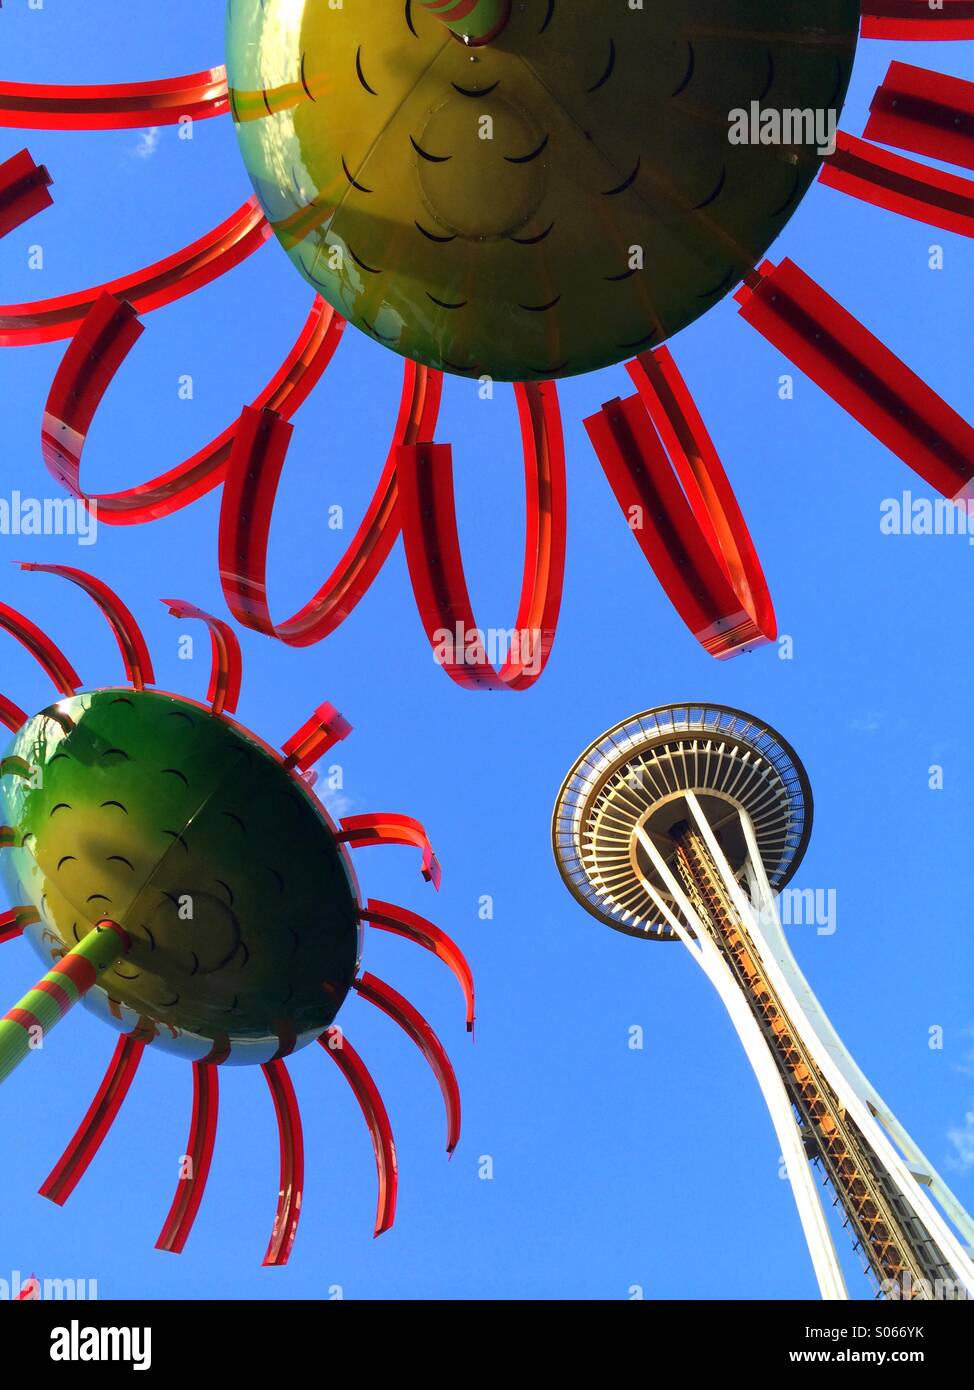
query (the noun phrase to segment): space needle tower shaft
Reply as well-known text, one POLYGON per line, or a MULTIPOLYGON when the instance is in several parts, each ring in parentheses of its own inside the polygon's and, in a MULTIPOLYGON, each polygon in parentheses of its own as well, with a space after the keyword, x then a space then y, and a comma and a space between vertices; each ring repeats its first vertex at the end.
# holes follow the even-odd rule
POLYGON ((811 785, 795 753, 772 728, 739 711, 704 706, 672 706, 635 716, 601 736, 579 759, 563 785, 553 817, 553 848, 563 880, 587 911, 615 929, 643 941, 680 941, 711 981, 731 1018, 769 1110, 823 1299, 850 1297, 822 1202, 823 1187, 829 1185, 863 1261, 885 1298, 964 1300, 974 1297, 974 1222, 850 1056, 794 959, 778 915, 777 897, 796 872, 809 842, 812 817, 811 785))
POLYGON ((705 928, 739 982, 776 1063, 797 1114, 809 1157, 820 1162, 856 1235, 856 1241, 881 1287, 895 1284, 919 1297, 928 1288, 945 1287, 952 1279, 951 1270, 922 1224, 900 1203, 875 1152, 839 1104, 768 977, 748 926, 737 913, 703 837, 686 824, 675 827, 676 863, 686 893, 694 907, 696 922, 705 928))

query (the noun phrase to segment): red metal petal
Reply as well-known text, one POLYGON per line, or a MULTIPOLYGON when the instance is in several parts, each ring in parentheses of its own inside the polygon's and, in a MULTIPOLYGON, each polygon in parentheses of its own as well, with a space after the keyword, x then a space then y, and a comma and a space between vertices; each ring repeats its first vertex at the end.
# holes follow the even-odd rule
POLYGON ((212 657, 211 672, 207 697, 215 714, 232 713, 236 710, 242 685, 242 654, 239 640, 230 625, 189 603, 179 600, 162 600, 173 617, 200 620, 207 624, 211 638, 212 657))
POLYGON ((390 451, 365 517, 339 564, 308 603, 284 623, 274 624, 269 613, 266 576, 269 533, 277 489, 292 431, 268 411, 247 410, 242 417, 223 496, 219 544, 220 569, 225 597, 234 616, 244 625, 296 647, 315 644, 339 626, 361 600, 386 561, 400 531, 395 457, 397 446, 431 438, 435 430, 442 387, 442 374, 406 361, 399 414, 390 451))
POLYGON ((229 110, 225 67, 220 66, 200 73, 155 81, 112 85, 58 85, 19 83, 0 83, 0 126, 52 130, 77 130, 130 129, 175 124, 184 119, 200 120, 224 114, 229 110))
POLYGON ((303 1137, 299 1109, 292 1082, 283 1061, 272 1061, 261 1066, 274 1102, 280 1138, 280 1192, 274 1226, 263 1264, 267 1266, 287 1265, 296 1235, 301 1211, 304 1176, 304 1160, 303 1137))
POLYGON ((867 139, 974 169, 974 83, 923 68, 893 61, 882 85, 874 96, 864 134, 867 139))
POLYGON ((20 937, 25 929, 29 926, 37 924, 40 920, 38 913, 31 907, 19 907, 0 914, 0 944, 4 944, 20 937))
POLYGON ((144 636, 131 612, 109 586, 83 571, 64 566, 28 563, 21 563, 21 570, 52 574, 72 582, 93 598, 109 621, 121 652, 127 676, 136 690, 142 690, 146 684, 153 684, 155 679, 151 658, 144 636))
POLYGON ((13 732, 17 732, 28 720, 27 714, 5 696, 0 695, 0 722, 13 732))
POLYGON ((477 627, 465 577, 457 527, 451 446, 421 442, 398 449, 397 459, 403 537, 411 581, 422 621, 438 661, 455 682, 470 689, 523 690, 533 685, 544 671, 555 636, 563 588, 566 536, 566 485, 563 436, 556 385, 548 382, 519 384, 515 388, 522 432, 527 504, 526 551, 519 608, 515 628, 516 640, 500 671, 489 661, 483 631, 477 627))
POLYGON ((368 1126, 375 1156, 378 1182, 378 1200, 374 1235, 378 1237, 394 1224, 398 1187, 398 1165, 393 1135, 387 1112, 375 1082, 359 1055, 338 1028, 330 1028, 318 1041, 343 1072, 355 1095, 368 1126))
MULTIPOLYGON (((42 452, 50 474, 80 500, 97 504, 99 519, 112 524, 136 524, 170 515, 200 498, 223 481, 237 429, 237 420, 197 453, 160 476, 119 493, 101 495, 85 494, 80 485, 81 456, 92 420, 108 386, 143 330, 131 306, 106 293, 94 304, 66 352, 48 397, 42 436, 42 452)), ((306 399, 329 364, 346 323, 319 296, 289 356, 252 405, 256 410, 266 406, 288 419, 306 399)))
POLYGON ((475 997, 473 975, 467 960, 458 946, 447 934, 426 919, 397 905, 378 900, 369 900, 361 916, 374 926, 413 941, 433 953, 449 967, 463 990, 466 1004, 467 1030, 473 1032, 475 1018, 475 997))
POLYGON ((53 180, 45 166, 37 166, 26 148, 0 164, 0 238, 5 235, 51 205, 53 200, 48 190, 53 180))
POLYGON ((663 346, 628 363, 627 368, 665 448, 701 533, 724 571, 741 608, 729 629, 716 639, 716 655, 728 657, 775 639, 777 624, 766 579, 742 511, 703 420, 669 350, 663 346))
POLYGON ((442 871, 427 834, 421 823, 414 818, 396 813, 372 813, 346 818, 340 822, 342 832, 340 839, 351 847, 357 848, 380 843, 398 845, 414 846, 422 850, 422 876, 438 890, 442 879, 442 871))
POLYGON ((409 1035, 422 1052, 435 1075, 443 1096, 447 1113, 447 1152, 452 1155, 459 1141, 461 1122, 461 1106, 459 1089, 453 1069, 445 1050, 430 1025, 406 999, 377 977, 367 973, 354 983, 357 992, 384 1011, 409 1035))
POLYGON ((974 38, 974 0, 943 0, 935 6, 931 0, 862 0, 862 37, 874 39, 931 41, 942 40, 958 40, 974 38))
POLYGON ((769 261, 737 295, 743 317, 886 446, 946 497, 957 500, 965 499, 974 479, 974 430, 894 354, 789 259, 776 267, 769 261))
POLYGON ((770 593, 744 518, 711 439, 668 349, 662 348, 628 364, 640 394, 606 404, 601 412, 584 423, 632 533, 685 624, 709 653, 722 660, 751 650, 775 638, 777 627, 770 593))
POLYGON ((287 766, 296 768, 302 772, 307 771, 332 747, 349 736, 353 727, 332 705, 326 703, 319 707, 314 714, 285 744, 283 749, 287 766))
MULTIPOLYGON (((0 629, 4 629, 17 639, 36 659, 49 676, 58 690, 67 695, 73 695, 81 685, 80 677, 54 642, 27 618, 8 606, 0 603, 0 629)), ((14 715, 21 713, 15 707, 9 706, 14 715)))
POLYGON ((194 1061, 193 1066, 194 1093, 192 1117, 187 1152, 191 1165, 191 1175, 180 1179, 170 1211, 156 1245, 157 1249, 181 1254, 192 1228, 205 1190, 211 1164, 217 1128, 219 1079, 217 1066, 194 1061))
POLYGON ((94 304, 107 292, 129 302, 137 313, 145 313, 177 301, 218 278, 255 252, 272 234, 256 199, 252 197, 225 221, 198 240, 149 267, 104 284, 62 296, 26 304, 0 306, 0 346, 24 346, 66 339, 75 334, 94 304))
POLYGON ((822 183, 880 208, 959 234, 974 238, 974 180, 946 173, 914 160, 894 154, 839 131, 834 154, 823 163, 820 178, 822 183))
POLYGON ((61 1158, 39 1190, 40 1194, 60 1206, 66 1202, 87 1170, 112 1126, 131 1086, 145 1049, 145 1043, 129 1036, 123 1036, 119 1040, 98 1091, 79 1127, 61 1158))

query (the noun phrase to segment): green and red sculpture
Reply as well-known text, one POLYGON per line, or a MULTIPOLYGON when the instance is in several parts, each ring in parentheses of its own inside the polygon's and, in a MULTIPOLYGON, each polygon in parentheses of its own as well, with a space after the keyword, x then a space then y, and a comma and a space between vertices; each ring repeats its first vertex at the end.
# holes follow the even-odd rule
POLYGON ((348 849, 374 843, 411 844, 422 851, 424 877, 439 886, 439 867, 422 825, 401 815, 355 816, 336 824, 311 788, 311 767, 351 728, 330 705, 323 705, 278 753, 230 718, 240 690, 241 654, 231 627, 185 603, 169 603, 175 617, 203 619, 211 633, 214 665, 207 705, 153 689, 152 660, 133 616, 105 585, 80 571, 56 566, 30 566, 76 582, 100 604, 118 639, 130 685, 79 693, 80 679, 53 642, 20 613, 0 604, 0 626, 26 645, 53 679, 62 698, 32 718, 0 696, 0 716, 14 736, 0 767, 0 867, 15 908, 0 917, 0 941, 24 935, 51 969, 0 1023, 0 1081, 41 1050, 50 1030, 81 999, 121 1035, 103 1084, 68 1149, 40 1191, 62 1204, 80 1180, 120 1108, 147 1045, 188 1059, 193 1065, 194 1099, 186 1170, 158 1245, 179 1252, 189 1235, 205 1186, 215 1139, 219 1067, 259 1064, 272 1094, 281 1136, 281 1196, 265 1263, 286 1263, 297 1229, 303 1181, 303 1147, 296 1099, 283 1059, 308 1043, 319 1041, 352 1084, 373 1136, 380 1186, 376 1235, 391 1225, 396 1203, 396 1155, 386 1112, 371 1076, 335 1021, 350 990, 375 1003, 403 1027, 428 1058, 447 1102, 449 1152, 459 1138, 460 1106, 455 1076, 439 1039, 412 1006, 381 980, 360 971, 365 922, 408 938, 434 952, 451 967, 465 991, 468 1027, 473 1026, 473 983, 460 950, 432 923, 390 903, 362 900, 348 849))
MULTIPOLYGON (((636 391, 588 414, 584 424, 633 536, 689 630, 712 656, 729 658, 774 640, 778 630, 769 587, 729 479, 668 343, 733 293, 743 319, 946 499, 974 503, 974 427, 791 260, 765 259, 817 179, 844 193, 943 230, 974 236, 974 182, 922 161, 934 158, 974 168, 974 84, 896 60, 875 97, 864 139, 837 129, 860 39, 951 40, 974 37, 972 0, 682 0, 640 5, 604 0, 233 0, 226 10, 226 65, 165 81, 79 86, 0 82, 0 127, 83 130, 159 127, 230 115, 253 194, 222 223, 160 261, 103 284, 33 303, 0 305, 0 347, 70 340, 46 401, 41 444, 49 473, 108 524, 133 525, 164 517, 223 486, 218 555, 226 602, 239 622, 296 647, 321 641, 351 615, 402 535, 413 593, 437 662, 463 687, 521 692, 540 678, 556 636, 566 557, 568 480, 557 382, 626 360, 636 391), (307 319, 286 359, 242 414, 192 455, 142 483, 112 494, 87 493, 80 477, 87 436, 106 391, 142 332, 141 317, 207 285, 275 238, 315 293, 307 319), (271 524, 296 412, 323 376, 349 323, 404 362, 399 416, 372 497, 343 557, 296 613, 271 616, 267 561, 271 524), (444 374, 480 383, 513 382, 521 429, 527 512, 520 596, 510 649, 495 656, 474 613, 459 537, 451 446, 435 438, 444 374)), ((22 150, 0 165, 0 235, 50 203, 50 173, 22 150)))

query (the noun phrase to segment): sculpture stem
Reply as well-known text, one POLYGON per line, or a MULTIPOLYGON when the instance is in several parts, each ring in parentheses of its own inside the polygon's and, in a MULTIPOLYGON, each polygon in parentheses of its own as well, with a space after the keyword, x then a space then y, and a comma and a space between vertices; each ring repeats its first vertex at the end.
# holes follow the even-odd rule
POLYGON ((132 948, 129 936, 117 923, 104 919, 96 925, 75 948, 68 952, 18 1004, 0 1020, 0 1082, 4 1081, 30 1053, 42 1047, 48 1033, 96 983, 99 976, 132 948))

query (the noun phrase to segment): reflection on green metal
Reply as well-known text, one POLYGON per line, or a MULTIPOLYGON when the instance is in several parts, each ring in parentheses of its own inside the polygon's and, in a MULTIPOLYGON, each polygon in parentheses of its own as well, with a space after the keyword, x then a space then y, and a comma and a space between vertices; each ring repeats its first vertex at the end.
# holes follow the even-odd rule
POLYGON ((499 36, 510 16, 511 0, 420 0, 421 5, 432 15, 442 20, 453 32, 466 41, 478 44, 486 43, 499 36))

